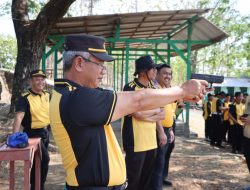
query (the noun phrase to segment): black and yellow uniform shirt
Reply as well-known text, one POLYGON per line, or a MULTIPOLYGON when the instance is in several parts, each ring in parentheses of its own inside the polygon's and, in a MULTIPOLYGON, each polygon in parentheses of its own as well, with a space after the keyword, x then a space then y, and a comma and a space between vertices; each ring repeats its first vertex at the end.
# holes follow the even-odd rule
MULTIPOLYGON (((232 116, 233 117, 237 120, 238 124, 243 126, 243 122, 240 119, 240 118, 244 113, 245 109, 245 105, 241 103, 237 104, 238 103, 233 103, 235 104, 230 105, 229 112, 232 116)), ((230 123, 230 125, 234 125, 234 123, 232 119, 229 119, 230 123)))
MULTIPOLYGON (((173 126, 175 115, 176 108, 177 106, 177 102, 173 102, 173 103, 165 105, 164 107, 165 111, 165 116, 164 120, 161 121, 162 126, 166 128, 171 128, 173 126)), ((157 88, 162 89, 161 85, 157 83, 157 88)))
MULTIPOLYGON (((223 113, 223 119, 224 121, 228 121, 229 119, 229 109, 228 110, 224 110, 223 113)), ((223 105, 223 107, 228 108, 230 107, 228 106, 232 103, 230 102, 224 102, 223 105)))
POLYGON ((38 94, 29 89, 29 91, 25 93, 22 94, 18 99, 18 101, 16 107, 16 112, 25 112, 25 114, 21 124, 26 129, 38 129, 43 128, 49 125, 50 120, 49 119, 49 103, 50 95, 48 92, 44 91, 40 94, 38 94))
MULTIPOLYGON (((139 120, 134 117, 130 115, 123 117, 122 127, 122 131, 123 147, 125 151, 131 151, 138 152, 150 150, 157 148, 156 127, 156 122, 151 122, 139 120)), ((138 79, 135 79, 135 80, 129 83, 124 86, 124 91, 135 91, 147 88, 138 81, 138 79)))
POLYGON ((222 114, 222 110, 221 112, 220 108, 222 106, 222 102, 219 98, 215 97, 214 97, 212 101, 211 110, 212 114, 222 114))
POLYGON ((204 111, 203 116, 205 120, 209 119, 207 118, 211 116, 211 108, 212 102, 210 101, 206 101, 204 104, 204 111))
POLYGON ((174 122, 175 112, 177 104, 175 101, 174 103, 168 104, 165 106, 164 105, 165 111, 165 116, 164 120, 161 121, 163 127, 170 128, 172 127, 174 122))
POLYGON ((50 106, 50 111, 51 125, 53 136, 62 156, 63 165, 67 174, 66 181, 69 186, 78 187, 101 187, 121 185, 125 182, 126 178, 125 160, 124 159, 120 148, 110 124, 113 112, 115 108, 117 95, 113 91, 83 87, 71 81, 63 79, 55 80, 55 87, 53 91, 50 106))

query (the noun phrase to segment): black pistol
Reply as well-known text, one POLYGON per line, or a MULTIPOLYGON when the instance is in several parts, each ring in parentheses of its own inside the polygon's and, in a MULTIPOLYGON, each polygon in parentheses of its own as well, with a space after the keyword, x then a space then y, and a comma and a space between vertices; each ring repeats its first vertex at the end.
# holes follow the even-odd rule
POLYGON ((224 76, 211 75, 205 74, 198 74, 192 73, 191 75, 191 79, 194 79, 205 80, 209 83, 210 83, 211 86, 209 87, 212 87, 212 84, 215 83, 223 83, 224 79, 224 76))

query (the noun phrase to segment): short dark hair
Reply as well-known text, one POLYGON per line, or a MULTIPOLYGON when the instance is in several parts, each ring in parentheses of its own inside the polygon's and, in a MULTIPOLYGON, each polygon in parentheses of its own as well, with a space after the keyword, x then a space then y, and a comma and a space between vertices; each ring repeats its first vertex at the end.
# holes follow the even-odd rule
POLYGON ((246 92, 242 95, 247 96, 248 96, 250 95, 246 92))
POLYGON ((232 96, 228 93, 224 96, 227 97, 232 96))
POLYGON ((220 94, 218 95, 225 96, 226 95, 224 91, 222 91, 218 93, 220 94))
POLYGON ((242 93, 243 92, 238 92, 240 91, 236 92, 235 93, 235 97, 239 97, 242 93))
POLYGON ((208 98, 215 95, 212 95, 214 94, 208 93, 207 97, 208 95, 208 98))
POLYGON ((168 64, 164 64, 166 63, 162 64, 158 64, 156 68, 157 70, 158 71, 159 71, 163 68, 170 68, 171 70, 171 66, 168 64))

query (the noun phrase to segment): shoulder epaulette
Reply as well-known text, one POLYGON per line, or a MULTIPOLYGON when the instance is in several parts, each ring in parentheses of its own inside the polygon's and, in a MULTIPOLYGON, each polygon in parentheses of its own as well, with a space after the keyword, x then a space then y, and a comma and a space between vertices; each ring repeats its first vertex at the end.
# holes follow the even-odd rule
POLYGON ((28 91, 23 93, 22 92, 21 96, 25 97, 29 95, 31 93, 28 91))
POLYGON ((130 86, 128 87, 134 88, 135 86, 136 85, 134 81, 131 81, 128 85, 130 86))
POLYGON ((49 94, 51 93, 45 90, 44 91, 43 90, 44 94, 49 94))

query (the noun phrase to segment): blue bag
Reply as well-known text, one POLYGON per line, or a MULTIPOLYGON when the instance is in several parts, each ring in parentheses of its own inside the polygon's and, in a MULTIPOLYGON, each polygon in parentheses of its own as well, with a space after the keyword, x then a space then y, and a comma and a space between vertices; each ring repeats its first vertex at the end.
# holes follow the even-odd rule
POLYGON ((7 139, 7 143, 6 144, 11 147, 14 148, 24 148, 28 146, 28 138, 27 133, 23 132, 16 132, 16 133, 9 135, 7 139))

